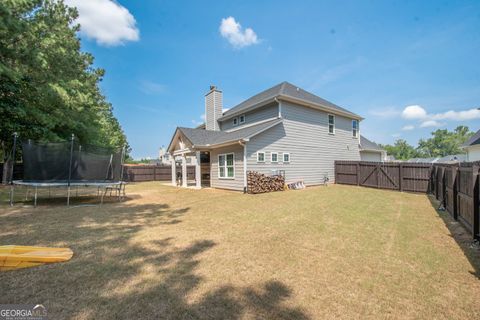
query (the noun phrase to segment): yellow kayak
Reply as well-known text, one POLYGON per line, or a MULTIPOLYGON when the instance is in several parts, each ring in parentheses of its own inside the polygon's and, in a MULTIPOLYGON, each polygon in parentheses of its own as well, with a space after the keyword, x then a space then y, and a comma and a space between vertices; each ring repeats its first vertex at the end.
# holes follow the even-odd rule
POLYGON ((47 263, 63 262, 70 260, 73 255, 72 249, 66 248, 55 248, 43 247, 21 246, 10 245, 6 246, 0 246, 0 271, 4 271, 36 266, 47 263))

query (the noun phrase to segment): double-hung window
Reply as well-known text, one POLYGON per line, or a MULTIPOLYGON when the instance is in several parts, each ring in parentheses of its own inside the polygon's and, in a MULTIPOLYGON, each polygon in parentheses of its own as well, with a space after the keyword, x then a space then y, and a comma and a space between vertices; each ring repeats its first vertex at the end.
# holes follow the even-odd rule
POLYGON ((219 178, 233 178, 235 177, 234 160, 234 153, 229 153, 227 154, 219 154, 218 157, 218 174, 219 178))
POLYGON ((290 161, 290 154, 288 153, 283 153, 283 162, 285 163, 289 163, 290 161))
POLYGON ((241 124, 245 123, 245 115, 240 115, 239 118, 239 123, 241 124))
POLYGON ((329 114, 328 117, 328 126, 329 134, 335 134, 335 116, 329 114))
POLYGON ((271 162, 273 163, 277 163, 278 161, 278 153, 276 152, 272 152, 271 155, 271 162))
POLYGON ((233 126, 237 126, 238 124, 238 117, 234 117, 236 118, 233 118, 233 126))
POLYGON ((263 152, 257 152, 257 162, 265 162, 265 153, 263 152))
POLYGON ((352 120, 352 136, 356 138, 358 137, 359 126, 358 121, 359 120, 352 120))

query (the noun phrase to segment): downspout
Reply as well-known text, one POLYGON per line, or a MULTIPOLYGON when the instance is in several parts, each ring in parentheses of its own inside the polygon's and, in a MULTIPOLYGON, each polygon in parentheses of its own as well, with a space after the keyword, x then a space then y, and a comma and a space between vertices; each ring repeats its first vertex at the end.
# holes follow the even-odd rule
POLYGON ((274 101, 278 103, 278 117, 279 119, 282 118, 282 109, 281 100, 280 102, 276 96, 274 99, 274 101))
POLYGON ((244 193, 247 193, 247 145, 245 141, 239 140, 239 144, 242 145, 244 150, 243 151, 243 189, 244 193))

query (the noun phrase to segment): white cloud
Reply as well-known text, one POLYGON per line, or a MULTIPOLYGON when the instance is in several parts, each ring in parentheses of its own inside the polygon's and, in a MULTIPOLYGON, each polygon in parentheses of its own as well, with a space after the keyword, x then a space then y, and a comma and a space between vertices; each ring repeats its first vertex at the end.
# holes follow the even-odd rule
POLYGON ((404 125, 406 126, 402 127, 402 130, 406 131, 410 131, 414 129, 416 127, 412 125, 404 125))
POLYGON ((462 121, 466 121, 471 120, 480 119, 480 110, 478 109, 468 109, 470 110, 459 111, 455 111, 451 110, 446 112, 432 115, 432 118, 436 120, 445 120, 462 121))
POLYGON ((418 105, 410 105, 412 106, 407 106, 402 112, 402 117, 406 119, 424 119, 427 117, 427 113, 425 109, 418 105))
POLYGON ((222 36, 222 37, 226 38, 233 47, 238 48, 246 47, 255 44, 259 42, 258 38, 255 32, 251 28, 247 28, 243 30, 240 23, 236 22, 235 18, 230 16, 230 17, 222 19, 221 24, 219 30, 222 36))
POLYGON ((427 121, 423 121, 420 125, 421 128, 432 127, 440 127, 446 125, 443 123, 441 123, 435 120, 425 120, 427 121))
POLYGON ((397 138, 401 136, 401 134, 399 133, 396 133, 392 134, 393 139, 394 138, 397 138))
POLYGON ((397 116, 400 115, 401 112, 397 109, 393 107, 384 107, 386 108, 376 109, 370 110, 369 113, 374 116, 381 118, 392 118, 397 116))
POLYGON ((77 21, 81 26, 81 33, 86 35, 88 38, 93 39, 100 45, 113 46, 122 44, 127 41, 135 41, 139 40, 139 31, 136 26, 136 22, 134 17, 127 9, 116 2, 111 0, 66 0, 65 3, 69 6, 78 8, 79 16, 77 21))

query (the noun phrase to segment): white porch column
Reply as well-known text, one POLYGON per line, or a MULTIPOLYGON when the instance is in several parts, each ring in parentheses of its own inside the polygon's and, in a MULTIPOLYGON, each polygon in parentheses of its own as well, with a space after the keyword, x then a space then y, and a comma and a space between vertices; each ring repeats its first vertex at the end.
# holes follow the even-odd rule
POLYGON ((186 155, 184 154, 182 154, 182 187, 187 187, 187 162, 186 155))
POLYGON ((171 182, 173 186, 176 186, 176 167, 175 156, 172 155, 171 166, 171 182))
POLYGON ((201 187, 201 166, 200 151, 196 151, 196 163, 195 172, 196 188, 200 189, 201 187))

